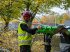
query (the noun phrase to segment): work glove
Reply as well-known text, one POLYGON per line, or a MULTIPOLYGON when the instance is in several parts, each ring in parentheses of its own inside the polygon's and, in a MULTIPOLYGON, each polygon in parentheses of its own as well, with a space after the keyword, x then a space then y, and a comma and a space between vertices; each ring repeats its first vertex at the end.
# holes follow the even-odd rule
POLYGON ((38 27, 37 25, 38 30, 42 28, 39 24, 38 27))

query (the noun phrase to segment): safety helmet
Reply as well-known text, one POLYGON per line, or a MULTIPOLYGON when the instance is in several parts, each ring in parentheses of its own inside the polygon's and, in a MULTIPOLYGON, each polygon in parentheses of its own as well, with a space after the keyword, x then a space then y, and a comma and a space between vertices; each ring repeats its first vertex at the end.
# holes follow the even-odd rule
POLYGON ((25 21, 26 20, 27 20, 31 18, 32 16, 31 12, 29 11, 24 11, 22 14, 22 15, 25 21))

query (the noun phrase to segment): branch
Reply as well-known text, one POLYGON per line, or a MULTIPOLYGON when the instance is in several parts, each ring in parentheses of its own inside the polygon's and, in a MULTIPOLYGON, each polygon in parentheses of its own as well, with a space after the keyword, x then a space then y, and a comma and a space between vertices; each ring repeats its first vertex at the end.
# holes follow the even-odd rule
POLYGON ((28 10, 29 12, 29 8, 31 4, 31 2, 27 1, 23 1, 26 6, 26 10, 28 10))
POLYGON ((34 18, 36 14, 39 9, 39 5, 37 5, 37 6, 33 12, 34 12, 32 16, 32 19, 30 21, 31 23, 34 18))

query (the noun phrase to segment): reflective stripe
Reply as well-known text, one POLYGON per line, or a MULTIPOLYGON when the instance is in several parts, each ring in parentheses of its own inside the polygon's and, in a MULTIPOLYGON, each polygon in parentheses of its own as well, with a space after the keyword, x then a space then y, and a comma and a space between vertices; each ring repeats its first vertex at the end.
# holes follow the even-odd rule
POLYGON ((31 34, 18 34, 18 36, 29 36, 31 34))
POLYGON ((32 36, 18 36, 18 40, 32 40, 32 36))
POLYGON ((25 44, 23 43, 30 44, 31 44, 31 40, 22 40, 18 42, 20 43, 18 44, 25 44))
POLYGON ((18 36, 25 36, 25 34, 18 34, 18 36))

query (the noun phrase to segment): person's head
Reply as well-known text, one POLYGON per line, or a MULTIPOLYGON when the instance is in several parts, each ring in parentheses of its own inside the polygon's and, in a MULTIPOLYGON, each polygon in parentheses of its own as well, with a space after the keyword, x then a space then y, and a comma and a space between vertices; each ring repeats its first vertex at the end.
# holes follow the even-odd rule
POLYGON ((22 14, 23 19, 27 22, 31 19, 32 15, 30 11, 24 11, 22 14))

